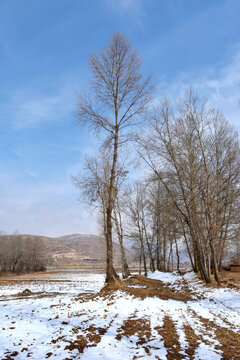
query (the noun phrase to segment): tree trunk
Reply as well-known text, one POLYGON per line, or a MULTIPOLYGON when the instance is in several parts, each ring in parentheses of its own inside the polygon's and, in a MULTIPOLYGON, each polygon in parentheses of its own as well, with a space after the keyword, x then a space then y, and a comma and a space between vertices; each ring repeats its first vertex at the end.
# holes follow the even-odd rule
POLYGON ((145 223, 143 222, 145 236, 148 249, 150 260, 150 270, 153 272, 155 272, 155 266, 153 257, 152 252, 152 250, 148 240, 148 235, 146 229, 145 223))
POLYGON ((139 274, 141 274, 142 262, 142 248, 140 254, 139 259, 139 263, 140 267, 139 270, 139 274))
POLYGON ((213 244, 211 240, 210 244, 212 259, 212 266, 215 280, 218 284, 219 286, 221 283, 220 279, 219 277, 217 261, 216 256, 215 249, 213 244))
POLYGON ((131 275, 130 272, 126 257, 125 250, 123 244, 123 232, 121 222, 121 216, 119 213, 119 222, 118 222, 116 209, 114 209, 114 217, 116 229, 118 236, 121 252, 121 257, 122 271, 122 275, 123 279, 125 279, 131 275))
POLYGON ((179 270, 180 266, 180 260, 178 246, 176 237, 174 237, 176 249, 177 264, 177 270, 179 270))
POLYGON ((166 246, 167 248, 166 233, 164 229, 163 240, 164 240, 163 243, 163 270, 166 271, 166 255, 167 251, 166 246))
MULTIPOLYGON (((107 205, 106 218, 106 233, 107 255, 106 278, 106 283, 113 282, 116 278, 113 271, 113 257, 112 234, 112 214, 114 203, 114 199, 116 195, 115 192, 115 180, 117 160, 118 140, 118 128, 119 127, 115 126, 114 145, 113 160, 112 164, 110 180, 109 189, 109 197, 107 205)), ((117 117, 116 119, 116 124, 117 122, 117 117)))
POLYGON ((145 251, 144 247, 142 234, 140 233, 141 248, 142 258, 143 258, 144 272, 145 276, 147 276, 147 269, 146 260, 145 251))
POLYGON ((157 244, 156 251, 156 260, 157 270, 159 271, 161 270, 160 259, 160 246, 159 235, 157 232, 157 242, 156 246, 157 244))

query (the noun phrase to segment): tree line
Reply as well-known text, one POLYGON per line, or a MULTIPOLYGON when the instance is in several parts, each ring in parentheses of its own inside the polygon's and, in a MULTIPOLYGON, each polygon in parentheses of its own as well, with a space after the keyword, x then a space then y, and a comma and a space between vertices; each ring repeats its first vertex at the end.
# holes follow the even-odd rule
POLYGON ((40 239, 31 238, 30 236, 24 236, 17 233, 11 235, 0 235, 0 271, 5 272, 19 273, 24 272, 28 272, 41 271, 45 269, 44 264, 44 259, 43 244, 40 239))
POLYGON ((191 87, 178 100, 172 101, 168 98, 160 99, 157 106, 154 97, 154 88, 150 77, 144 78, 141 73, 141 59, 124 35, 115 33, 107 46, 99 55, 91 54, 89 58, 91 73, 91 96, 82 94, 79 98, 77 113, 79 124, 88 126, 96 135, 101 135, 102 144, 98 154, 92 157, 86 155, 84 171, 73 180, 80 189, 83 197, 93 206, 98 207, 104 236, 106 243, 106 282, 114 281, 117 277, 113 264, 112 240, 114 232, 120 241, 123 277, 127 277, 130 273, 123 246, 124 236, 136 240, 140 262, 147 274, 148 260, 150 270, 166 270, 173 266, 174 258, 180 267, 179 244, 184 241, 193 270, 199 273, 203 280, 211 283, 211 273, 219 284, 219 275, 226 249, 231 245, 239 250, 239 225, 240 151, 238 134, 220 112, 209 105, 206 99, 200 98, 191 87), (134 157, 129 154, 129 149, 136 154, 141 161, 146 174, 134 182, 128 180, 129 160, 134 157))

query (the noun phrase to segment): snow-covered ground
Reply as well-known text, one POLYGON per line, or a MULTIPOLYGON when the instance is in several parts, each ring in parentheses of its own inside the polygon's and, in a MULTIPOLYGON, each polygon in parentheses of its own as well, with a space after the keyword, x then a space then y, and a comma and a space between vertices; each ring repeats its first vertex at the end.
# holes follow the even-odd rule
POLYGON ((78 271, 70 270, 72 271, 65 271, 45 273, 38 275, 37 277, 32 275, 28 277, 26 275, 22 280, 19 276, 11 278, 11 281, 7 280, 1 281, 0 290, 0 300, 2 295, 12 295, 24 291, 26 288, 33 292, 44 292, 66 294, 70 295, 75 295, 81 292, 96 292, 100 290, 104 284, 105 275, 101 274, 87 273, 82 273, 78 271))
POLYGON ((213 301, 219 307, 223 307, 226 309, 228 308, 235 311, 240 312, 240 292, 236 290, 227 288, 215 288, 206 287, 204 283, 198 279, 194 272, 188 272, 182 276, 176 272, 170 273, 156 271, 155 273, 150 273, 149 276, 150 278, 160 280, 166 284, 170 288, 180 291, 187 285, 187 287, 198 295, 200 295, 205 298, 203 302, 206 302, 206 300, 213 301))
POLYGON ((159 359, 200 359, 204 360, 213 359, 240 359, 240 349, 233 351, 234 357, 229 353, 226 358, 226 350, 220 337, 229 337, 229 342, 238 337, 240 332, 240 292, 232 289, 214 289, 206 288, 191 272, 183 276, 172 273, 165 273, 157 272, 148 276, 162 281, 164 285, 176 291, 183 291, 187 288, 195 294, 190 301, 163 300, 157 297, 148 297, 143 300, 120 290, 104 296, 91 297, 91 293, 99 291, 104 282, 104 274, 82 274, 75 272, 66 272, 53 275, 37 280, 27 279, 1 283, 0 288, 0 359, 10 359, 23 360, 29 359, 41 360, 46 358, 62 360, 77 359, 86 360, 159 359), (27 288, 34 293, 20 298, 16 295, 27 288), (83 297, 76 298, 78 293, 83 293, 83 297))

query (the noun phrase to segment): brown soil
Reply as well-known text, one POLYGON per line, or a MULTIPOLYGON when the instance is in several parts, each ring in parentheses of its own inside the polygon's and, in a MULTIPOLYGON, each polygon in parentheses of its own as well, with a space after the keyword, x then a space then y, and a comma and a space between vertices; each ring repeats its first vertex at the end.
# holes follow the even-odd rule
MULTIPOLYGON (((84 353, 83 352, 86 347, 92 347, 97 346, 97 344, 101 341, 101 337, 106 333, 107 329, 108 328, 97 327, 93 326, 89 326, 88 328, 84 330, 85 335, 77 335, 77 339, 76 339, 72 341, 66 341, 70 344, 65 347, 65 350, 69 350, 71 351, 75 349, 77 349, 80 353, 84 353)), ((78 333, 79 329, 75 328, 73 329, 72 330, 74 334, 78 333)))
POLYGON ((133 317, 127 320, 126 320, 122 326, 118 331, 118 335, 116 337, 117 340, 121 340, 123 336, 124 337, 129 337, 133 335, 137 334, 140 340, 136 343, 141 345, 149 341, 151 337, 151 331, 150 322, 148 319, 138 318, 133 317))
MULTIPOLYGON (((17 294, 15 294, 11 295, 11 300, 12 298, 19 299, 23 299, 27 297, 41 298, 52 297, 56 297, 56 296, 61 294, 62 293, 54 292, 49 293, 45 292, 32 292, 30 291, 28 292, 24 290, 24 291, 17 294)), ((7 295, 3 295, 0 300, 1 301, 8 301, 10 300, 7 295)))
POLYGON ((14 356, 15 357, 19 354, 17 353, 19 352, 15 351, 11 353, 10 352, 7 356, 6 354, 6 357, 1 360, 14 360, 14 356))
POLYGON ((233 287, 233 288, 235 287, 239 289, 240 289, 240 272, 232 272, 223 270, 220 272, 221 284, 222 286, 231 287, 229 288, 233 287))
MULTIPOLYGON (((118 331, 118 333, 116 337, 117 340, 121 341, 123 337, 127 337, 128 338, 134 335, 138 337, 139 340, 135 343, 139 349, 143 348, 146 354, 146 355, 150 355, 151 351, 151 348, 147 344, 151 339, 152 334, 151 333, 151 325, 149 320, 145 318, 138 318, 132 317, 127 320, 124 323, 118 331)), ((135 355, 134 359, 140 358, 136 356, 135 355)))
MULTIPOLYGON (((181 301, 187 301, 192 299, 192 294, 186 286, 181 293, 170 289, 159 280, 150 279, 142 275, 135 275, 124 281, 116 281, 110 284, 105 285, 103 289, 96 295, 91 295, 91 298, 98 297, 102 297, 109 300, 110 304, 114 303, 114 295, 117 290, 120 290, 134 296, 143 299, 149 296, 155 296, 164 300, 171 299, 181 301)), ((240 360, 240 336, 227 328, 221 327, 208 320, 202 318, 197 314, 195 314, 196 318, 200 321, 205 329, 202 333, 197 335, 189 324, 184 325, 185 336, 189 346, 184 350, 189 358, 194 360, 195 352, 201 342, 210 345, 209 341, 204 339, 205 334, 209 336, 214 335, 221 345, 215 348, 222 351, 223 355, 222 360, 240 360)), ((119 328, 116 339, 120 341, 124 337, 128 338, 135 334, 138 338, 137 345, 141 346, 146 351, 146 358, 151 353, 151 349, 148 344, 151 339, 151 325, 149 319, 132 317, 125 321, 123 325, 119 328)), ((165 316, 163 326, 155 328, 159 335, 159 344, 162 340, 167 351, 167 360, 175 360, 183 359, 187 356, 182 354, 178 336, 174 322, 170 317, 165 316)), ((137 356, 133 357, 137 359, 141 357, 137 356)), ((226 320, 226 325, 229 325, 226 320)), ((86 341, 82 339, 83 343, 86 341)))
POLYGON ((167 300, 169 299, 186 302, 187 301, 192 300, 191 292, 187 288, 180 292, 172 290, 166 286, 159 280, 150 279, 143 275, 134 275, 123 282, 121 281, 116 281, 112 283, 105 285, 99 294, 104 295, 104 294, 108 296, 117 290, 120 290, 139 298, 144 299, 148 297, 157 297, 163 300, 167 300), (131 287, 136 285, 141 287, 131 287))
POLYGON ((201 321, 204 325, 207 331, 214 332, 218 341, 220 342, 220 346, 218 347, 223 353, 223 355, 222 360, 240 360, 240 334, 237 334, 231 330, 217 325, 213 322, 209 320, 205 319, 200 316, 199 317, 201 321))
MULTIPOLYGON (((162 325, 154 328, 157 339, 157 348, 148 344, 154 339, 152 331, 150 319, 146 318, 140 318, 134 315, 125 320, 123 324, 118 328, 115 339, 119 341, 126 339, 131 343, 131 336, 137 337, 136 343, 137 347, 137 351, 133 359, 147 359, 152 353, 153 349, 157 351, 161 349, 163 342, 167 352, 167 360, 174 360, 185 359, 187 354, 189 359, 193 360, 197 349, 200 343, 210 344, 209 340, 204 338, 204 334, 219 341, 220 345, 214 347, 222 352, 222 360, 240 360, 240 335, 230 329, 227 320, 222 319, 226 327, 218 326, 212 321, 205 319, 193 312, 194 315, 201 326, 199 326, 200 331, 194 331, 190 324, 186 323, 183 329, 184 330, 188 347, 184 349, 185 355, 181 352, 181 347, 178 333, 176 328, 176 324, 170 316, 165 316, 162 325), (145 356, 138 355, 138 349, 144 349, 145 356)), ((97 294, 87 293, 80 294, 75 300, 81 302, 85 302, 94 300, 100 297, 108 300, 108 305, 114 304, 116 291, 120 290, 125 293, 143 299, 153 296, 163 300, 171 299, 185 302, 192 299, 193 294, 186 285, 181 292, 172 290, 161 281, 147 278, 143 275, 135 275, 124 281, 116 281, 110 284, 105 285, 103 289, 97 294)), ((83 353, 84 349, 96 346, 101 340, 111 326, 111 322, 105 327, 97 327, 94 323, 94 316, 80 322, 78 326, 73 328, 71 337, 67 339, 62 336, 52 340, 52 344, 57 344, 64 343, 65 349, 70 351, 77 349, 79 353, 83 353)), ((236 287, 239 278, 239 274, 225 271, 221 273, 221 279, 224 281, 223 286, 232 286, 236 287), (231 285, 233 281, 235 285, 231 285)), ((4 360, 12 360, 16 357, 15 352, 10 352, 5 354, 4 360)), ((16 296, 20 297, 38 295, 26 290, 16 296)), ((109 318, 109 310, 107 306, 104 310, 103 320, 109 318)), ((46 354, 46 358, 53 358, 54 354, 50 352, 46 354)), ((62 325, 67 325, 68 323, 61 322, 62 325)), ((156 355, 156 359, 161 359, 156 355)), ((215 286, 214 283, 209 286, 215 286)))
POLYGON ((197 337, 194 331, 191 327, 190 325, 184 325, 184 329, 187 342, 189 343, 189 347, 185 350, 190 359, 194 359, 194 355, 196 350, 198 346, 200 341, 197 337))
POLYGON ((51 352, 49 352, 47 353, 45 358, 48 358, 52 356, 54 354, 51 352))
MULTIPOLYGON (((33 295, 33 292, 28 289, 25 289, 25 290, 17 294, 19 296, 24 296, 22 297, 27 296, 25 297, 33 295)), ((39 292, 38 293, 39 295, 39 292)))
POLYGON ((181 349, 180 344, 178 340, 178 335, 175 328, 174 322, 167 315, 164 319, 164 322, 162 327, 158 327, 154 330, 157 330, 158 334, 163 338, 165 348, 167 349, 167 359, 170 360, 175 360, 184 359, 184 355, 180 354, 181 349))

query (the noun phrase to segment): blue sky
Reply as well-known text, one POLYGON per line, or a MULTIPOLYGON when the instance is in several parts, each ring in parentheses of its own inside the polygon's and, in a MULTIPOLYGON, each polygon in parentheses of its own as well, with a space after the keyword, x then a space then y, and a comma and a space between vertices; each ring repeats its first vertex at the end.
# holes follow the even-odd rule
POLYGON ((81 171, 84 152, 93 152, 96 147, 96 139, 89 133, 78 126, 75 117, 77 94, 87 88, 89 79, 88 58, 90 51, 97 52, 107 44, 113 32, 123 32, 129 39, 133 47, 137 48, 143 59, 143 71, 145 75, 151 74, 156 86, 156 96, 179 96, 190 83, 200 94, 208 96, 210 103, 219 108, 234 126, 240 130, 240 0, 234 0, 69 0, 0 0, 0 7, 0 175, 0 229, 10 233, 17 229, 22 233, 28 233, 55 236, 71 233, 97 233, 96 217, 88 210, 87 206, 77 201, 78 193, 71 183, 71 174, 76 175, 81 171))

